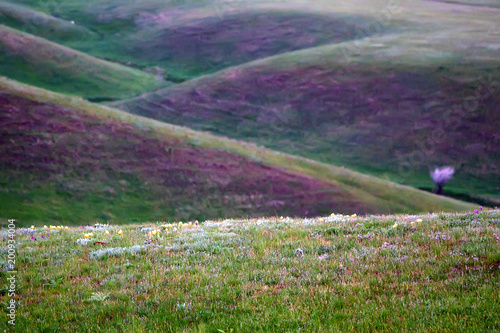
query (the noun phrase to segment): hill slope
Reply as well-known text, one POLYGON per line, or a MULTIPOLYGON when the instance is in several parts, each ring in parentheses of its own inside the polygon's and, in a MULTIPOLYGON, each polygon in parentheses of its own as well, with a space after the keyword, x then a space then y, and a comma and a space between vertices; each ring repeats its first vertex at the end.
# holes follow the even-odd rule
MULTIPOLYGON (((227 67, 270 56, 310 47, 409 29, 413 23, 397 19, 377 29, 369 29, 374 19, 365 12, 358 11, 341 4, 329 5, 314 9, 300 1, 221 1, 213 0, 167 1, 147 0, 140 3, 119 0, 82 2, 71 0, 52 6, 39 1, 21 1, 24 7, 12 4, 5 5, 4 14, 9 19, 5 22, 15 28, 24 27, 34 34, 95 56, 139 67, 159 67, 165 71, 165 78, 176 82, 214 72, 227 67), (79 39, 65 36, 75 32, 76 26, 93 34, 79 39), (40 24, 34 23, 32 17, 47 21, 40 24), (69 22, 74 20, 75 25, 68 27, 69 22)), ((368 4, 369 10, 377 10, 377 4, 368 4)))
POLYGON ((228 216, 285 214, 299 216, 324 214, 333 211, 352 213, 365 213, 467 210, 473 207, 465 203, 415 190, 343 169, 280 153, 131 115, 117 110, 95 105, 81 100, 31 87, 4 78, 0 80, 2 136, 0 148, 3 157, 1 163, 1 218, 6 219, 15 216, 25 224, 37 221, 68 221, 72 223, 95 218, 122 222, 146 219, 198 219, 228 216))
POLYGON ((89 40, 96 40, 99 36, 92 31, 73 22, 64 20, 27 7, 12 3, 2 2, 0 4, 0 23, 21 31, 35 35, 39 37, 46 38, 52 41, 63 42, 89 40))
MULTIPOLYGON (((457 168, 456 178, 445 189, 447 194, 491 205, 500 203, 499 157, 497 132, 500 71, 500 38, 497 27, 500 18, 498 10, 460 4, 420 1, 393 4, 382 1, 359 0, 346 2, 256 1, 226 2, 194 0, 181 2, 149 0, 140 3, 117 0, 81 2, 73 0, 52 4, 34 0, 24 0, 0 4, 0 12, 5 23, 90 54, 152 71, 168 80, 177 82, 238 64, 245 65, 151 95, 115 105, 131 112, 217 134, 258 143, 270 148, 348 167, 405 184, 429 190, 433 187, 427 173, 435 166, 450 164, 457 168), (245 62, 276 55, 257 62, 245 62)), ((31 59, 34 49, 27 47, 19 52, 30 61, 17 68, 19 56, 4 63, 4 75, 55 90, 89 97, 96 101, 127 97, 115 89, 136 95, 152 89, 152 76, 148 75, 148 84, 139 84, 136 79, 115 72, 89 73, 90 63, 74 63, 70 57, 61 57, 62 62, 54 69, 53 64, 31 59), (73 67, 82 77, 67 72, 73 67)), ((467 1, 463 4, 490 5, 495 1, 467 1)))
MULTIPOLYGON (((274 55, 316 46, 356 39, 360 38, 359 32, 368 18, 361 15, 337 14, 323 14, 285 9, 275 9, 271 8, 261 9, 257 8, 253 9, 240 10, 220 16, 212 15, 184 19, 178 18, 172 23, 171 11, 143 15, 139 23, 142 29, 129 37, 130 43, 124 43, 123 50, 135 60, 145 64, 155 64, 165 69, 169 78, 179 80, 192 78, 201 75, 215 72, 221 69, 274 55)), ((403 28, 395 21, 394 24, 378 31, 373 31, 369 34, 387 33, 403 28)))
POLYGON ((500 186, 499 171, 500 157, 498 129, 500 125, 499 111, 500 99, 500 36, 494 28, 500 18, 500 12, 476 8, 464 10, 452 5, 438 5, 418 2, 406 5, 397 18, 407 17, 409 9, 414 10, 413 29, 363 38, 279 55, 232 68, 128 101, 116 102, 113 106, 141 115, 164 121, 264 145, 270 148, 352 168, 416 187, 432 189, 429 169, 442 165, 453 165, 457 170, 456 178, 448 185, 448 193, 493 203, 499 200, 500 186))
POLYGON ((113 63, 105 61, 34 36, 0 24, 0 74, 30 84, 60 92, 92 99, 105 99, 109 100, 129 98, 154 89, 160 85, 154 75, 113 63))

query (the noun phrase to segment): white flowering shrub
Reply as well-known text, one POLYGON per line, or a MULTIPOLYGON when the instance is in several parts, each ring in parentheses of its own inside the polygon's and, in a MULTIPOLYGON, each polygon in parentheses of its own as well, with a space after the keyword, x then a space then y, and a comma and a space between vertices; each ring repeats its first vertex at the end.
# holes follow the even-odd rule
POLYGON ((436 193, 438 194, 442 194, 442 190, 445 184, 452 179, 455 169, 452 167, 446 166, 448 167, 437 168, 432 171, 431 171, 430 175, 432 179, 436 186, 436 193))

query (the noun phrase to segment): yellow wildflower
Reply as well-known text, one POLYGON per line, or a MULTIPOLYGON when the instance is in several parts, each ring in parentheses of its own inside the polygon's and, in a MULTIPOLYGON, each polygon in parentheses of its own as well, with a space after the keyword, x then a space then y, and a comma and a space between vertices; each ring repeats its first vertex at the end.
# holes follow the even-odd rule
POLYGON ((396 222, 393 226, 393 228, 397 228, 398 226, 398 224, 396 222))
POLYGON ((123 233, 121 229, 118 231, 118 235, 121 235, 119 236, 123 235, 123 233))
POLYGON ((412 227, 415 226, 415 222, 411 221, 413 222, 410 223, 412 227))
POLYGON ((105 232, 105 235, 109 235, 109 231, 107 229, 105 232))
POLYGON ((47 229, 47 226, 45 224, 43 228, 46 229, 47 229))
POLYGON ((422 219, 417 219, 418 224, 419 223, 422 223, 422 219))

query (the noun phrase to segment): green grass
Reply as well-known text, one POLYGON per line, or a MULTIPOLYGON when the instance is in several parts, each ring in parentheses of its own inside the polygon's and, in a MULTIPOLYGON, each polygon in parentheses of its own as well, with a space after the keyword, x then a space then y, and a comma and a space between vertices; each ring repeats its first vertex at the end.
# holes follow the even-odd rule
MULTIPOLYGON (((476 332, 500 330, 498 286, 500 269, 499 211, 486 210, 480 213, 368 216, 334 215, 306 220, 274 217, 260 219, 207 221, 201 224, 167 225, 163 222, 151 222, 120 227, 104 226, 94 230, 87 228, 18 230, 14 238, 16 245, 16 330, 27 332, 87 332, 99 330, 110 332, 282 332, 286 331, 329 332, 345 331, 376 332, 408 331, 417 332, 476 332), (85 234, 89 236, 87 245, 81 244, 85 234), (162 230, 157 234, 148 234, 154 230, 162 230)), ((4 262, 0 278, 5 286, 11 273, 4 271, 8 264, 4 262)), ((4 303, 11 299, 3 288, 0 299, 4 303)), ((7 256, 8 245, 4 239, 3 256, 7 256)), ((8 328, 7 320, 1 320, 0 328, 8 328)))
MULTIPOLYGON (((179 213, 165 197, 165 193, 157 189, 149 188, 140 180, 133 176, 125 177, 119 177, 122 182, 126 181, 126 189, 119 184, 115 175, 104 180, 100 179, 97 184, 89 180, 81 179, 73 175, 62 177, 56 182, 47 180, 39 174, 35 175, 27 173, 12 173, 4 169, 0 169, 0 197, 1 217, 5 220, 10 216, 16 216, 20 225, 28 226, 34 223, 65 223, 76 224, 82 221, 91 221, 97 219, 101 221, 127 221, 133 223, 150 219, 161 219, 167 217, 182 217, 179 213), (65 188, 65 184, 77 184, 88 188, 65 188)), ((188 205, 186 198, 178 198, 177 202, 179 206, 188 205)), ((192 215, 202 217, 213 215, 209 210, 204 214, 192 215)))
MULTIPOLYGON (((0 91, 15 96, 74 112, 72 126, 76 126, 76 115, 96 117, 91 120, 100 126, 111 123, 113 128, 132 125, 127 133, 141 137, 141 141, 150 142, 158 138, 174 148, 193 150, 200 159, 209 159, 201 164, 212 163, 219 164, 222 152, 230 153, 223 160, 241 159, 248 160, 250 164, 239 164, 247 174, 239 175, 234 179, 241 195, 249 195, 248 190, 257 182, 247 177, 265 177, 257 170, 295 175, 297 184, 302 184, 308 179, 319 184, 317 188, 333 190, 331 198, 322 203, 323 209, 335 205, 340 212, 366 212, 381 213, 439 211, 459 211, 470 210, 473 206, 464 202, 438 196, 374 177, 299 157, 276 152, 258 146, 144 118, 115 109, 90 103, 83 100, 29 86, 0 77, 0 91)), ((97 148, 87 147, 86 138, 76 145, 58 145, 55 140, 52 145, 57 157, 61 156, 67 161, 62 164, 49 165, 51 169, 59 170, 57 174, 42 179, 53 179, 48 183, 37 183, 21 174, 12 166, 5 166, 2 178, 2 217, 5 221, 13 216, 24 216, 23 224, 68 220, 73 224, 91 216, 98 218, 106 215, 110 221, 124 220, 131 221, 143 219, 146 214, 167 218, 172 217, 170 196, 163 187, 150 187, 155 176, 145 173, 136 186, 122 193, 118 184, 123 175, 137 176, 140 172, 135 172, 136 159, 130 159, 130 168, 112 167, 114 159, 121 160, 132 150, 123 145, 129 144, 118 134, 109 137, 103 134, 106 139, 91 156, 105 156, 98 171, 94 175, 92 164, 86 169, 81 160, 88 160, 88 157, 76 159, 65 150, 72 149, 86 151, 97 148), (96 188, 91 197, 79 195, 89 184, 96 188), (107 187, 111 187, 118 191, 114 196, 107 193, 107 187), (120 155, 106 155, 113 151, 120 155), (143 190, 151 189, 150 194, 143 190), (140 187, 149 183, 144 189, 140 187)), ((224 205, 220 199, 216 205, 210 201, 203 205, 207 198, 220 192, 209 189, 217 186, 210 177, 210 173, 219 174, 221 169, 201 169, 208 177, 197 187, 185 185, 199 194, 182 193, 175 204, 174 208, 191 207, 192 213, 187 212, 186 218, 228 216, 243 216, 261 215, 266 212, 254 207, 249 211, 238 210, 238 205, 224 205)), ((303 193, 301 199, 288 198, 290 211, 314 197, 309 193, 303 193)), ((55 126, 59 117, 55 114, 50 122, 55 126)), ((147 156, 153 161, 164 155, 147 156)), ((43 175, 41 171, 33 175, 43 175)), ((173 193, 179 189, 172 187, 173 193)), ((40 163, 41 168, 48 167, 40 163)), ((25 135, 33 135, 28 131, 25 135)))
POLYGON ((133 97, 145 92, 156 89, 159 85, 157 78, 153 75, 117 64, 101 60, 88 55, 8 27, 0 24, 0 74, 25 83, 68 94, 93 99, 113 100, 133 97))

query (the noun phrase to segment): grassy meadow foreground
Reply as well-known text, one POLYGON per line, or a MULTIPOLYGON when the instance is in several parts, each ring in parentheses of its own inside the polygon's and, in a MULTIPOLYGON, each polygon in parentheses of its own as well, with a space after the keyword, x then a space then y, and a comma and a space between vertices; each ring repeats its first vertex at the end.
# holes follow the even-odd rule
MULTIPOLYGON (((476 212, 414 215, 361 216, 332 214, 325 217, 302 219, 275 217, 245 220, 230 219, 204 222, 162 222, 117 226, 99 224, 76 227, 53 226, 18 228, 14 237, 17 243, 16 280, 16 331, 23 332, 136 332, 157 331, 180 332, 295 332, 303 330, 309 332, 353 331, 488 332, 500 330, 500 300, 498 286, 500 279, 500 210, 481 209, 476 212)), ((2 229, 2 257, 6 257, 8 232, 2 229)), ((7 265, 3 262, 2 285, 7 284, 7 265)), ((9 302, 5 288, 0 295, 1 302, 9 302)), ((5 320, 0 323, 0 329, 8 328, 5 320)))

